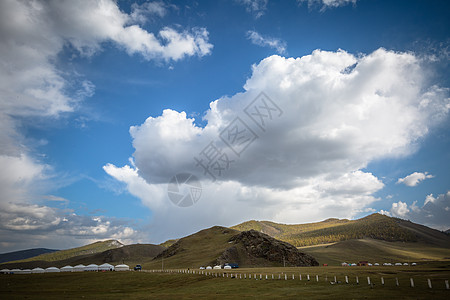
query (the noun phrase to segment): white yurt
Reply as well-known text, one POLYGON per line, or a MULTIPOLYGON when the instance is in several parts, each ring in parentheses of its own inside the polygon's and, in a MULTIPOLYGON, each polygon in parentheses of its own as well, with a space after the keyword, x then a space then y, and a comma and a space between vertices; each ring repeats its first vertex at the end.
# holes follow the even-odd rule
POLYGON ((98 271, 114 271, 114 266, 110 264, 106 263, 103 264, 98 267, 98 271))
POLYGON ((61 268, 60 269, 61 272, 72 272, 74 268, 72 266, 68 265, 66 266, 65 266, 61 268))
POLYGON ((21 270, 19 269, 13 269, 9 272, 12 274, 21 274, 21 270))
POLYGON ((221 266, 219 265, 217 265, 212 268, 214 269, 221 269, 221 266))
POLYGON ((213 268, 211 266, 207 266, 206 269, 209 270, 213 268))
POLYGON ((85 267, 85 271, 98 271, 98 265, 96 264, 89 264, 89 265, 85 267))
POLYGON ((55 267, 49 267, 45 269, 44 272, 47 273, 55 273, 60 272, 60 269, 55 267))
POLYGON ((224 266, 224 269, 232 269, 232 267, 228 265, 224 266))
POLYGON ((33 269, 32 268, 31 273, 35 274, 36 273, 44 273, 44 269, 42 268, 37 267, 33 269))
POLYGON ((1 271, 0 269, 0 273, 3 274, 9 274, 10 272, 10 270, 8 269, 2 269, 1 271))
POLYGON ((22 274, 31 274, 32 273, 31 269, 24 269, 23 271, 22 269, 22 274))
POLYGON ((114 271, 128 271, 130 270, 128 265, 124 264, 119 264, 121 265, 116 265, 114 269, 116 270, 114 271))
POLYGON ((83 272, 85 269, 85 265, 81 264, 78 264, 80 265, 75 265, 77 266, 73 267, 72 272, 83 272))

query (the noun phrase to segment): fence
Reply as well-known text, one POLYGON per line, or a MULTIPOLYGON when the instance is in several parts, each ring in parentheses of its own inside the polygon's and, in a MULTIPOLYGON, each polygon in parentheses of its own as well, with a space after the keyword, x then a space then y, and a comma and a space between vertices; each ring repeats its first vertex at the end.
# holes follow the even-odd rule
MULTIPOLYGON (((328 275, 319 276, 318 274, 313 275, 305 273, 306 277, 299 273, 278 273, 263 273, 241 272, 232 272, 221 270, 200 270, 178 269, 167 269, 165 270, 143 270, 143 272, 162 273, 173 273, 188 274, 215 277, 216 278, 225 278, 243 280, 280 280, 284 281, 293 280, 309 282, 313 282, 328 281, 328 275)), ((398 287, 403 286, 408 286, 411 288, 417 288, 417 283, 420 282, 420 286, 426 286, 430 289, 441 289, 450 290, 449 280, 440 279, 422 278, 414 277, 409 277, 409 281, 404 280, 402 281, 397 277, 386 277, 366 276, 367 283, 360 283, 360 279, 359 276, 355 276, 343 275, 339 277, 337 274, 329 277, 334 279, 330 283, 331 285, 340 284, 354 284, 356 285, 365 284, 371 288, 378 286, 387 286, 389 285, 398 287)))

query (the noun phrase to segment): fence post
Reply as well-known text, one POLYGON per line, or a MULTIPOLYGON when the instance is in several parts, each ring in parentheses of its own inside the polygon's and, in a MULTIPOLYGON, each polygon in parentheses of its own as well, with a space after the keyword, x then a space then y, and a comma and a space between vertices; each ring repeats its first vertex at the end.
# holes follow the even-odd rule
POLYGON ((279 278, 277 279, 281 279, 281 274, 279 274, 279 278))
POLYGON ((345 279, 346 284, 348 284, 348 276, 346 274, 345 279))
POLYGON ((371 283, 370 277, 367 277, 368 285, 372 284, 371 283))
POLYGON ((447 290, 449 290, 450 289, 449 282, 448 280, 445 280, 445 285, 447 290))
POLYGON ((301 282, 302 278, 301 274, 299 274, 299 275, 299 279, 301 282))
POLYGON ((274 275, 272 273, 272 281, 274 279, 274 275))
POLYGON ((356 284, 359 284, 359 279, 357 275, 356 278, 356 284))
POLYGON ((268 277, 267 274, 266 274, 265 278, 267 281, 268 277))
POLYGON ((337 279, 335 275, 334 277, 334 282, 338 283, 337 282, 337 279))
POLYGON ((414 287, 414 283, 413 278, 410 278, 410 284, 413 289, 414 287))
POLYGON ((399 282, 397 276, 396 279, 396 286, 399 286, 399 282))
POLYGON ((319 276, 317 274, 316 276, 316 280, 318 283, 319 279, 319 276))
POLYGON ((384 285, 385 284, 384 279, 385 278, 381 277, 381 284, 384 285))
POLYGON ((307 277, 307 281, 310 281, 310 277, 308 273, 307 277))
POLYGON ((430 279, 427 279, 428 282, 428 286, 431 290, 432 288, 432 284, 430 279))
POLYGON ((295 278, 293 273, 292 276, 293 281, 295 278))
POLYGON ((285 274, 285 280, 287 280, 287 274, 285 274))

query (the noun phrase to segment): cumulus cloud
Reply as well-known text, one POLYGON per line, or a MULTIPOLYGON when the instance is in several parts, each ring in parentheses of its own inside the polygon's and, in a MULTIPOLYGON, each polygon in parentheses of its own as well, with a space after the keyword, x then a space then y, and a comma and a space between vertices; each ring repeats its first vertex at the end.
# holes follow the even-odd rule
POLYGON ((52 195, 36 196, 47 192, 48 181, 53 179, 49 166, 33 161, 29 156, 23 155, 18 157, 8 156, 0 156, 0 165, 2 165, 2 172, 0 172, 0 217, 2 221, 0 225, 0 246, 3 251, 16 250, 28 247, 53 247, 58 248, 64 246, 69 247, 78 246, 82 243, 86 243, 96 239, 117 238, 125 242, 133 240, 138 241, 142 239, 142 234, 119 220, 103 217, 91 217, 74 215, 72 210, 56 208, 35 203, 42 200, 67 204, 70 200, 52 195), (63 242, 61 236, 66 236, 63 242))
POLYGON ((157 232, 163 239, 215 224, 228 225, 253 218, 298 223, 329 217, 351 217, 364 210, 377 199, 372 195, 384 186, 381 180, 370 173, 361 171, 373 160, 410 154, 417 140, 427 134, 428 130, 449 112, 448 90, 429 84, 419 58, 410 53, 400 53, 379 49, 367 55, 356 56, 341 50, 334 52, 316 50, 310 55, 298 58, 268 57, 252 67, 252 74, 244 86, 245 92, 213 101, 204 116, 207 125, 201 128, 183 112, 166 109, 161 116, 149 117, 143 124, 131 127, 130 132, 133 139, 135 165, 119 167, 109 164, 103 168, 109 175, 127 184, 129 192, 138 197, 153 211, 153 223, 163 230, 157 232), (193 206, 183 210, 173 206, 166 196, 167 183, 172 176, 181 172, 191 172, 201 179, 203 190, 202 199, 193 206), (203 169, 198 161, 207 162, 206 154, 210 155, 216 151, 227 156, 229 164, 221 170, 217 168, 203 169), (226 139, 245 129, 248 135, 239 143, 252 142, 241 152, 230 149, 226 139), (210 172, 217 178, 213 183, 210 172))
MULTIPOLYGON (((4 230, 34 230, 42 227, 40 222, 53 224, 56 219, 43 218, 39 221, 34 212, 41 211, 51 212, 53 208, 35 205, 49 189, 53 171, 51 167, 33 158, 32 150, 27 146, 29 142, 20 129, 25 127, 36 118, 48 118, 55 119, 66 113, 74 112, 82 101, 95 93, 95 85, 81 76, 59 70, 55 64, 58 56, 64 51, 64 47, 72 47, 80 56, 89 56, 101 51, 104 43, 109 42, 131 55, 137 54, 148 60, 177 61, 189 56, 204 56, 211 52, 212 46, 208 41, 208 31, 204 28, 183 29, 164 27, 157 33, 148 32, 137 24, 145 22, 147 17, 155 15, 162 17, 166 14, 166 6, 158 2, 133 5, 131 14, 122 13, 115 1, 110 0, 86 1, 10 1, 0 1, 0 160, 2 167, 0 186, 0 210, 3 215, 2 220, 9 224, 4 230), (14 213, 8 210, 19 205, 27 207, 12 219, 6 219, 5 212, 14 213)), ((6 241, 12 234, 3 232, 1 239, 6 241)))
POLYGON ((1 240, 0 245, 2 251, 15 250, 33 247, 66 248, 74 247, 104 239, 117 239, 123 243, 134 243, 143 241, 144 237, 142 233, 134 229, 128 225, 129 221, 99 216, 79 216, 75 214, 70 210, 63 210, 47 206, 24 203, 8 203, 8 206, 1 206, 0 215, 2 222, 0 225, 0 234, 1 240))
POLYGON ((351 4, 355 5, 357 1, 358 0, 296 0, 301 4, 307 2, 309 7, 321 6, 322 11, 328 8, 334 8, 351 4))
POLYGON ((279 39, 269 37, 265 37, 261 36, 258 32, 254 31, 248 31, 247 34, 247 38, 254 44, 263 47, 267 47, 275 49, 279 54, 284 54, 286 50, 286 43, 283 41, 279 39))
POLYGON ((267 6, 268 0, 235 0, 241 5, 245 6, 247 12, 252 13, 255 18, 256 19, 257 19, 264 15, 267 9, 267 6))
POLYGON ((404 184, 407 186, 412 187, 417 185, 424 180, 427 179, 433 178, 434 176, 430 174, 428 174, 428 172, 423 173, 419 172, 415 172, 403 178, 399 178, 397 182, 397 184, 403 183, 404 184))
POLYGON ((386 214, 404 219, 408 219, 414 222, 427 225, 434 228, 442 230, 448 230, 450 227, 450 191, 444 194, 441 194, 436 197, 431 194, 426 196, 423 206, 417 206, 417 201, 415 201, 409 206, 405 203, 401 202, 393 203, 389 212, 384 211, 383 213, 386 214))

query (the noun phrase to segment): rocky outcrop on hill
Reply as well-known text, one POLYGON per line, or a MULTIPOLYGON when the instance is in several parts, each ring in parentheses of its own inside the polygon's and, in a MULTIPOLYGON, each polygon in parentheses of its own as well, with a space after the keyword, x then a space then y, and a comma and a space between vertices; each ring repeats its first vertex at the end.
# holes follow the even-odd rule
POLYGON ((225 250, 219 258, 214 262, 217 264, 232 263, 236 263, 240 265, 265 265, 268 263, 283 266, 318 266, 319 264, 313 257, 298 250, 297 248, 290 244, 273 238, 263 233, 253 230, 245 231, 233 236, 229 241, 229 243, 234 245, 225 250))

